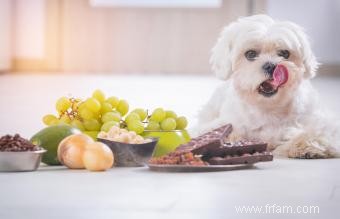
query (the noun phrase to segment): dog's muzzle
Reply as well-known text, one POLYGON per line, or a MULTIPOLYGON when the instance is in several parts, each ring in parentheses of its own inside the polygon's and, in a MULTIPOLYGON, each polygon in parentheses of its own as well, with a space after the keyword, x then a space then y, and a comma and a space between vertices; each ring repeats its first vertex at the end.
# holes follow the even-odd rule
POLYGON ((288 70, 285 66, 281 64, 275 65, 271 63, 266 63, 263 67, 264 71, 268 76, 270 78, 266 80, 260 84, 258 88, 258 92, 262 95, 266 97, 270 97, 277 93, 278 89, 288 81, 288 70))

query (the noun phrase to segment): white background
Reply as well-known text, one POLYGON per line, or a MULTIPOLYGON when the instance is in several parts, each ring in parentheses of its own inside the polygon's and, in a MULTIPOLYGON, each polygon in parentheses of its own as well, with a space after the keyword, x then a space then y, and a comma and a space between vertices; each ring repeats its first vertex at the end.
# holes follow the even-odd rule
POLYGON ((276 18, 295 22, 304 27, 311 39, 314 51, 320 62, 331 64, 335 64, 340 62, 340 0, 329 0, 325 1, 321 0, 267 0, 268 5, 267 6, 268 14, 276 18))

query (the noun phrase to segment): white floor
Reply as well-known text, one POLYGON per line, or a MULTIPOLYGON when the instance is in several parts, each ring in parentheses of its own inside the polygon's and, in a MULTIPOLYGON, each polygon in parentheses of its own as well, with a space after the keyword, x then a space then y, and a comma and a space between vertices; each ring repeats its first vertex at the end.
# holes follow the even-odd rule
MULTIPOLYGON (((299 218, 338 218, 340 214, 340 159, 318 160, 299 160, 277 159, 270 163, 262 163, 251 169, 225 172, 203 173, 160 173, 148 171, 147 168, 114 168, 107 172, 99 173, 92 173, 85 171, 73 171, 60 167, 41 167, 38 172, 24 173, 0 173, 0 218, 8 219, 15 218, 158 218, 299 218), (312 214, 272 213, 290 205, 296 213, 298 207, 315 206, 319 207, 319 213, 312 214), (247 206, 262 207, 262 212, 267 208, 267 213, 237 213, 235 206, 247 206)), ((133 107, 144 107, 153 108, 159 106, 173 109, 180 114, 186 115, 193 124, 195 120, 194 113, 208 98, 219 81, 212 78, 196 77, 143 77, 75 76, 40 76, 36 75, 18 76, 0 76, 0 135, 16 133, 29 137, 43 127, 41 120, 43 115, 54 111, 55 100, 60 96, 71 94, 78 97, 87 97, 94 88, 99 88, 107 93, 128 99, 133 107)), ((322 96, 322 101, 338 113, 340 106, 338 95, 340 90, 340 78, 321 78, 314 81, 322 96)))

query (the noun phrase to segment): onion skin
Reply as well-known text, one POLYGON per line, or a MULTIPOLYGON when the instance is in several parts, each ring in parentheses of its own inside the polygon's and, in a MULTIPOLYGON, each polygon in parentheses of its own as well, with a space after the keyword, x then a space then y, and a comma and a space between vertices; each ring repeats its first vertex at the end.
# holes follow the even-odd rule
POLYGON ((91 143, 86 146, 86 149, 83 155, 83 163, 86 169, 90 170, 91 171, 104 171, 112 167, 114 162, 114 157, 112 152, 110 148, 106 145, 100 142, 93 142, 95 143, 91 143))
POLYGON ((58 160, 64 165, 71 169, 84 169, 85 167, 82 159, 84 152, 86 148, 86 145, 94 142, 93 139, 86 135, 82 134, 74 134, 76 135, 71 135, 67 137, 61 141, 58 147, 58 160))

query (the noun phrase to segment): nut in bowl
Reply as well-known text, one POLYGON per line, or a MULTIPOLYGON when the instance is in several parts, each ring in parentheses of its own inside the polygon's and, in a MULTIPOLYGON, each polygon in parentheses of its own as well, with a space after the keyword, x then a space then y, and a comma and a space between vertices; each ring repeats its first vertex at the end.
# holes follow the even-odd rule
POLYGON ((144 138, 138 135, 134 132, 128 132, 127 130, 118 128, 119 127, 114 126, 107 132, 100 132, 98 136, 97 140, 105 144, 110 147, 115 156, 115 166, 122 167, 134 167, 145 166, 150 158, 151 158, 159 138, 144 138))

